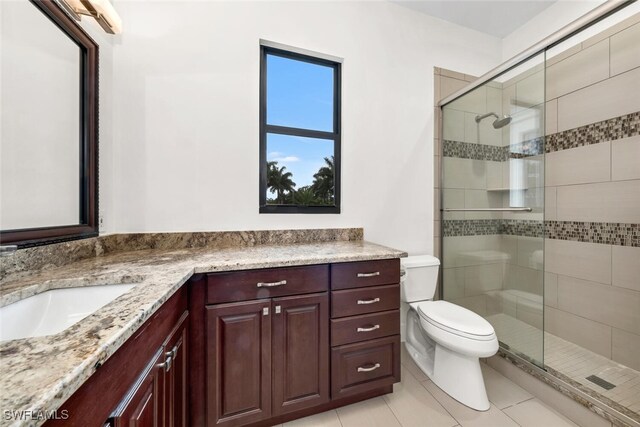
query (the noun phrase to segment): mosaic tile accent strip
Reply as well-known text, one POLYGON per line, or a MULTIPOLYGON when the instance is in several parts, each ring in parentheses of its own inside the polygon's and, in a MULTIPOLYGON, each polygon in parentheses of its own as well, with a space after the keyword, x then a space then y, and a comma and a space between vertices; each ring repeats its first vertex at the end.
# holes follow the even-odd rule
POLYGON ((633 113, 595 123, 549 135, 546 138, 545 150, 547 153, 599 143, 609 141, 640 135, 640 112, 633 113))
POLYGON ((543 226, 542 221, 530 220, 496 219, 476 220, 444 220, 442 226, 443 237, 486 235, 508 235, 528 237, 542 237, 544 232, 545 238, 624 246, 640 247, 640 224, 582 222, 562 221, 545 221, 543 226))
POLYGON ((545 225, 546 237, 552 239, 577 241, 582 242, 597 243, 624 246, 640 247, 640 224, 630 223, 608 223, 586 222, 562 221, 546 221, 545 225))
POLYGON ((481 160, 485 160, 501 162, 506 160, 506 156, 505 147, 457 141, 447 140, 443 140, 443 153, 444 157, 449 157, 465 159, 481 160))
POLYGON ((508 147, 507 157, 509 158, 523 158, 540 155, 544 153, 545 137, 540 137, 518 143, 512 144, 508 147))
POLYGON ((543 222, 538 220, 525 220, 503 219, 500 225, 501 234, 506 235, 511 235, 529 237, 542 237, 544 232, 543 222))
POLYGON ((442 232, 444 237, 484 235, 493 235, 500 234, 500 219, 485 219, 481 220, 442 220, 442 232))
POLYGON ((511 158, 516 158, 518 159, 543 154, 545 141, 544 137, 540 137, 503 147, 483 144, 471 143, 449 140, 444 140, 443 145, 443 151, 444 157, 448 157, 478 160, 485 160, 501 162, 507 161, 511 158))

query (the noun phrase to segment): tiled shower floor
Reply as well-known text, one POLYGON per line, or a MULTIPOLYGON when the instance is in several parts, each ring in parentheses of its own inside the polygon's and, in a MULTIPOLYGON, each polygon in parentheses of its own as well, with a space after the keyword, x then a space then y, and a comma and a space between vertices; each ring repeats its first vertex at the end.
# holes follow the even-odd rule
MULTIPOLYGON (((580 389, 597 398, 617 410, 640 422, 640 372, 634 370, 549 333, 544 332, 544 365, 552 373, 571 383, 577 384, 580 389), (593 375, 599 377, 615 387, 608 389, 594 383, 586 378, 593 375)), ((504 313, 487 316, 487 320, 493 325, 500 341, 507 344, 515 351, 539 359, 542 347, 542 331, 530 325, 504 313)))

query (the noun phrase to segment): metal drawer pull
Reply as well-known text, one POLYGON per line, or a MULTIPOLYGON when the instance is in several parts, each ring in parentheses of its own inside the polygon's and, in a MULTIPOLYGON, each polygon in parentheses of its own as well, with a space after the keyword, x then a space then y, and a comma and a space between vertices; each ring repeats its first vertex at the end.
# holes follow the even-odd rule
POLYGON ((177 355, 178 350, 177 346, 174 346, 172 350, 166 352, 165 355, 166 357, 173 358, 175 359, 177 355))
POLYGON ((379 271, 375 271, 377 272, 365 273, 357 273, 357 277, 360 278, 372 277, 381 275, 379 271))
POLYGON ((171 352, 167 352, 167 353, 165 361, 159 364, 159 367, 165 370, 165 372, 169 372, 171 368, 173 360, 171 356, 168 356, 169 353, 171 353, 171 352))
POLYGON ((362 327, 358 327, 357 330, 357 332, 370 332, 376 330, 380 328, 380 326, 381 325, 377 324, 367 328, 362 327))
POLYGON ((378 363, 377 363, 372 366, 367 368, 363 367, 359 367, 357 368, 357 372, 370 372, 375 370, 381 367, 382 366, 378 363))
POLYGON ((358 305, 367 304, 371 304, 376 303, 380 301, 380 298, 373 298, 375 299, 365 300, 358 300, 357 303, 358 305))
POLYGON ((282 281, 274 282, 258 282, 257 285, 258 288, 263 287, 274 287, 284 285, 286 285, 287 281, 285 280, 280 280, 282 281))

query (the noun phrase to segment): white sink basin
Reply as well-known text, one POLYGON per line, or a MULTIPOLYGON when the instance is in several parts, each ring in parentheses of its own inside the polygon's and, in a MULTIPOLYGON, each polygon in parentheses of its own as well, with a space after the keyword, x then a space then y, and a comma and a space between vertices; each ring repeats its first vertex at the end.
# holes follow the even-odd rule
POLYGON ((116 285, 100 285, 84 287, 66 288, 50 290, 24 299, 0 308, 0 341, 23 338, 44 336, 59 333, 88 316, 137 285, 134 284, 118 284, 116 285))

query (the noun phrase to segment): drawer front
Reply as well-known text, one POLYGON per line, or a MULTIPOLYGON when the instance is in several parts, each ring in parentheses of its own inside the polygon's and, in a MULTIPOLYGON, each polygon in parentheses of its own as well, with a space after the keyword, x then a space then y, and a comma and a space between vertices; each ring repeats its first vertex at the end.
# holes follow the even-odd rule
POLYGON ((399 309, 400 303, 400 285, 388 285, 386 286, 377 286, 366 288, 360 288, 336 291, 332 291, 332 317, 340 317, 391 310, 399 309))
POLYGON ((335 399, 377 388, 390 385, 400 381, 400 335, 336 347, 332 348, 332 398, 335 399))
POLYGON ((400 334, 400 314, 399 310, 393 310, 384 312, 354 316, 331 320, 331 345, 335 346, 388 336, 400 334))
POLYGON ((207 275, 207 281, 206 304, 212 304, 259 299, 292 295, 327 291, 329 282, 329 265, 315 265, 297 267, 254 270, 220 273, 212 273, 207 275))
POLYGON ((395 284, 399 283, 400 277, 400 259, 388 259, 381 260, 346 263, 332 264, 331 269, 331 285, 332 289, 345 289, 380 285, 395 284))

